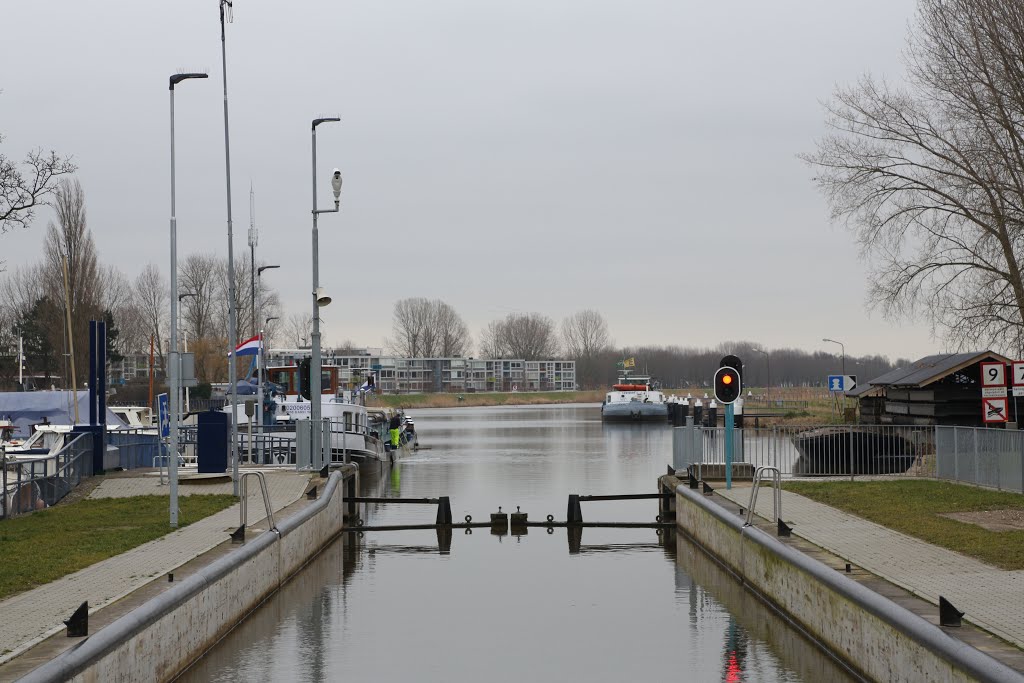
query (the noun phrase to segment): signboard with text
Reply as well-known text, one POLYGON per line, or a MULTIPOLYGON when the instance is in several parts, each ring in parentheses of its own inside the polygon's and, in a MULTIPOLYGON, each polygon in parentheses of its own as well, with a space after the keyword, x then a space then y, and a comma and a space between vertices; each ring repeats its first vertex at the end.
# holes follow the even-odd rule
POLYGON ((1020 397, 1024 396, 1024 361, 1014 361, 1011 365, 1011 379, 1012 393, 1014 397, 1020 397))

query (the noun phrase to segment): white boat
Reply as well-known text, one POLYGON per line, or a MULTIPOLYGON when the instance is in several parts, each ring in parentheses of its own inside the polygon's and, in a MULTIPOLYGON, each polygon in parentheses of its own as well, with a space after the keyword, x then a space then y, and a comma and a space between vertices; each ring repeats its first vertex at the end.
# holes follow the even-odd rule
MULTIPOLYGON (((331 463, 341 464, 348 458, 355 458, 365 461, 377 461, 390 464, 409 451, 404 445, 397 450, 386 446, 387 422, 382 410, 370 409, 352 399, 350 392, 340 391, 337 382, 337 368, 323 367, 324 385, 321 398, 321 417, 331 422, 331 463)), ((282 390, 270 392, 269 400, 264 401, 264 427, 259 430, 264 436, 252 438, 259 451, 259 438, 270 444, 269 448, 271 464, 296 464, 296 450, 286 442, 296 440, 295 423, 310 418, 312 403, 298 394, 298 368, 293 366, 267 368, 268 381, 282 390)), ((258 416, 247 417, 244 402, 235 407, 242 448, 248 448, 248 424, 258 425, 258 416)))
POLYGON ((667 421, 668 410, 665 394, 651 388, 650 377, 637 375, 633 376, 623 375, 607 394, 603 402, 601 414, 604 421, 667 421))

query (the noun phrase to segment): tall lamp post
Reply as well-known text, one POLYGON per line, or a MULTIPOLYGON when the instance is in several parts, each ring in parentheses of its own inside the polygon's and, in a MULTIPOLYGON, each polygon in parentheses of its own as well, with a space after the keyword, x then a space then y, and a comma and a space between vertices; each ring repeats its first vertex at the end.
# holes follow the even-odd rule
POLYGON ((169 76, 170 106, 170 193, 171 199, 170 230, 171 325, 170 354, 169 362, 170 368, 169 426, 170 450, 169 482, 170 504, 170 526, 175 529, 178 525, 178 448, 179 444, 178 425, 180 382, 180 363, 177 340, 177 308, 179 300, 177 294, 177 234, 175 200, 175 148, 174 125, 174 100, 175 86, 184 80, 209 78, 207 74, 199 73, 180 73, 169 76))
POLYGON ((761 349, 755 349, 755 351, 764 355, 766 359, 766 364, 767 368, 766 375, 767 373, 766 385, 766 396, 770 398, 771 379, 770 370, 770 356, 768 351, 761 349))
POLYGON ((237 321, 235 280, 234 273, 232 211, 230 169, 229 125, 226 66, 226 44, 225 21, 232 21, 232 0, 219 0, 222 49, 223 97, 226 184, 228 255, 228 336, 228 372, 231 391, 230 432, 230 451, 232 462, 233 494, 237 497, 239 493, 239 462, 237 424, 237 373, 236 369, 237 321))
POLYGON ((334 209, 321 210, 317 208, 316 157, 316 130, 318 125, 327 122, 340 122, 340 117, 316 118, 311 125, 312 133, 312 283, 313 315, 311 341, 310 395, 311 407, 310 415, 311 423, 311 456, 317 459, 322 451, 321 439, 322 431, 319 427, 322 415, 320 325, 319 309, 331 303, 331 298, 324 293, 319 284, 318 259, 318 231, 317 222, 319 213, 332 213, 340 211, 340 193, 342 182, 340 171, 336 168, 332 173, 332 187, 335 199, 334 209))
POLYGON ((827 338, 823 338, 822 341, 825 342, 838 344, 841 348, 841 359, 842 357, 841 366, 841 372, 845 377, 845 347, 842 342, 827 338))

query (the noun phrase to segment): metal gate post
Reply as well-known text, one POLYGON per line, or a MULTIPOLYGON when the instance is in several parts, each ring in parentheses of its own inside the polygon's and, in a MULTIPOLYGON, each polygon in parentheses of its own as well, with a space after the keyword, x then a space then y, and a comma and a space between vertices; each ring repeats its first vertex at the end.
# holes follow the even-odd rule
POLYGON ((725 446, 726 490, 732 489, 732 476, 734 416, 734 403, 727 403, 725 413, 725 446))

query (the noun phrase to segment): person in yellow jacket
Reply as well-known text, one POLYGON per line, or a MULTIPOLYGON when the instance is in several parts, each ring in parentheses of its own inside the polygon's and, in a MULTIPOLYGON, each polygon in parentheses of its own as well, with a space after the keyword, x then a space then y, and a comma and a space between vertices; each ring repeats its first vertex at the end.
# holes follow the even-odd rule
POLYGON ((398 449, 400 442, 400 435, 402 422, 400 417, 397 412, 393 413, 389 421, 389 430, 390 442, 393 449, 398 449))

